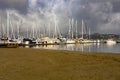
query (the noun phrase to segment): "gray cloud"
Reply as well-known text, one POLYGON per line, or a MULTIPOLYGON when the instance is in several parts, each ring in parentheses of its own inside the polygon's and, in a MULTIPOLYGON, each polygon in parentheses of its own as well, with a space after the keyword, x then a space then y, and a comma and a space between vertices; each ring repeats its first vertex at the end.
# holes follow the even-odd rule
POLYGON ((120 0, 83 0, 85 1, 96 2, 96 3, 101 2, 113 2, 120 1, 120 0))
POLYGON ((20 11, 23 12, 27 11, 28 4, 28 0, 0 0, 0 9, 15 9, 20 11))
POLYGON ((120 26, 119 28, 120 22, 119 23, 120 19, 120 1, 118 0, 28 0, 0 0, 0 6, 3 10, 4 9, 14 8, 19 11, 23 11, 23 12, 28 10, 28 13, 25 15, 23 15, 17 12, 14 12, 20 17, 23 19, 24 19, 26 25, 29 24, 38 24, 41 29, 42 26, 43 28, 45 24, 47 27, 50 23, 53 31, 55 24, 56 23, 59 28, 60 28, 61 32, 65 32, 69 31, 65 29, 68 29, 68 23, 69 19, 73 19, 78 21, 78 31, 81 32, 81 23, 82 19, 84 20, 91 29, 94 34, 96 32, 101 33, 120 33, 120 26), (20 4, 17 4, 18 3, 20 4))

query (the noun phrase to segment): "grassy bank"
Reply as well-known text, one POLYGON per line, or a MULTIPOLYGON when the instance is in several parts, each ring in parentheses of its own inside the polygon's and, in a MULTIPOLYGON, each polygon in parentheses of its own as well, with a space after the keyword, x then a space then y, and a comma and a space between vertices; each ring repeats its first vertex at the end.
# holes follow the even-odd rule
POLYGON ((120 54, 108 54, 90 53, 86 53, 67 51, 63 51, 49 50, 25 49, 24 48, 18 49, 20 48, 14 49, 7 49, 0 48, 0 80, 120 80, 120 54))

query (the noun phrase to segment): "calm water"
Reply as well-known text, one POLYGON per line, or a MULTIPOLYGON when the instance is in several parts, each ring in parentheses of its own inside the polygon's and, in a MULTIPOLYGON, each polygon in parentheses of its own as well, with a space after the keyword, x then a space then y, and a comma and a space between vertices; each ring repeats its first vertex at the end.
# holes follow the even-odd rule
POLYGON ((78 51, 87 52, 97 52, 110 53, 120 53, 120 44, 115 44, 111 45, 105 44, 70 44, 66 45, 54 45, 40 46, 35 46, 31 48, 40 49, 49 49, 62 50, 78 51))

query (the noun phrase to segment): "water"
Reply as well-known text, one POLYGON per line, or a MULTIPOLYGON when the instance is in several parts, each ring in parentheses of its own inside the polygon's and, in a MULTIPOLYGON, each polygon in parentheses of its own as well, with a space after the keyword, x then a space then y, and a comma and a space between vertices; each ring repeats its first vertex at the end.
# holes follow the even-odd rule
POLYGON ((110 44, 112 45, 104 44, 69 44, 65 45, 53 45, 39 46, 35 46, 31 48, 40 49, 49 49, 62 50, 78 51, 83 52, 96 52, 109 53, 120 53, 120 44, 112 44, 114 45, 110 44))

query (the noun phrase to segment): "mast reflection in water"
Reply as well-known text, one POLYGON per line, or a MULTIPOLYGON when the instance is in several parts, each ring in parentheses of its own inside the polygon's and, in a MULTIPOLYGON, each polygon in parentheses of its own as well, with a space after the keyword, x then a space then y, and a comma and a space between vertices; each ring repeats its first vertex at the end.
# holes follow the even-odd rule
POLYGON ((120 44, 114 44, 110 45, 106 44, 69 44, 65 45, 47 45, 41 46, 43 45, 39 46, 35 46, 30 48, 41 49, 48 49, 61 50, 67 50, 74 51, 87 52, 96 52, 109 53, 120 53, 120 44))

